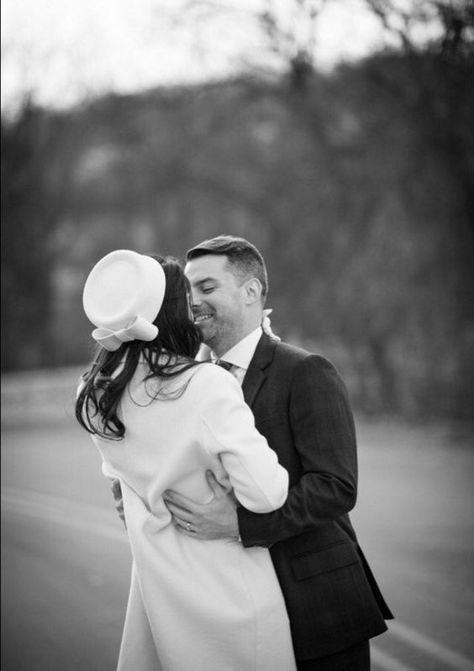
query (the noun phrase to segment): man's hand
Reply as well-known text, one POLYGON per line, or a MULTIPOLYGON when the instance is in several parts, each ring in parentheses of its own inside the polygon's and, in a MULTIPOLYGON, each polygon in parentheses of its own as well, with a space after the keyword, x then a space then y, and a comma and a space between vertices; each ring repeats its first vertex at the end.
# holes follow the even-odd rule
POLYGON ((124 516, 123 500, 120 482, 117 478, 112 481, 112 491, 114 499, 116 503, 116 509, 120 518, 123 522, 126 528, 125 514, 124 516))
POLYGON ((239 540, 238 520, 236 510, 236 505, 234 497, 226 488, 220 485, 211 471, 207 471, 206 475, 208 483, 215 497, 207 504, 199 504, 173 491, 166 491, 163 497, 166 505, 173 517, 173 522, 179 531, 189 536, 203 540, 228 539, 239 540))

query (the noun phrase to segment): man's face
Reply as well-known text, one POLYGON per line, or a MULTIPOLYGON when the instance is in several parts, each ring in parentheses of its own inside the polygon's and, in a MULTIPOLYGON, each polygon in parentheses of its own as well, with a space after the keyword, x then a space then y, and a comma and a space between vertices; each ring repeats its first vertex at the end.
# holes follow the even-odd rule
POLYGON ((224 255, 214 255, 210 254, 190 260, 186 265, 185 273, 191 284, 192 296, 192 305, 195 323, 201 332, 204 341, 219 357, 241 339, 246 333, 245 290, 244 285, 239 285, 239 280, 232 272, 227 259, 224 255))

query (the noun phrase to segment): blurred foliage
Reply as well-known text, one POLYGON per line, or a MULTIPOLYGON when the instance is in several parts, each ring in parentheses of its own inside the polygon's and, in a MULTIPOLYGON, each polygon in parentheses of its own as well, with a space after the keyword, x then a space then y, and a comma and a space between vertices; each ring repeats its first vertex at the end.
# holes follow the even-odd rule
POLYGON ((269 268, 274 330, 286 339, 320 352, 334 361, 347 381, 356 408, 369 413, 399 413, 405 416, 467 418, 474 407, 472 377, 468 374, 474 343, 474 306, 471 270, 474 246, 474 101, 472 43, 447 28, 442 41, 424 48, 380 53, 324 76, 306 59, 290 58, 287 75, 276 81, 256 75, 202 86, 165 88, 133 96, 111 95, 63 113, 40 109, 28 100, 16 118, 2 118, 3 319, 2 368, 8 370, 81 363, 92 357, 91 328, 82 312, 81 291, 88 270, 105 252, 121 247, 182 257, 186 249, 202 239, 224 232, 248 237, 262 250, 269 268))

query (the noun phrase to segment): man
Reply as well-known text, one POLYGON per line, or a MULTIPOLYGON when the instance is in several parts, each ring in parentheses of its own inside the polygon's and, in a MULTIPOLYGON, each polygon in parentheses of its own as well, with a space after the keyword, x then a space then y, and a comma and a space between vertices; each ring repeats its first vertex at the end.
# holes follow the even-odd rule
POLYGON ((354 425, 345 387, 334 367, 324 358, 286 344, 262 331, 263 311, 268 289, 265 263, 259 251, 248 241, 230 236, 220 236, 199 244, 187 252, 185 272, 191 283, 195 321, 213 358, 229 369, 241 383, 245 399, 253 411, 257 426, 290 474, 290 489, 287 501, 281 509, 267 514, 254 514, 235 504, 232 498, 208 475, 215 494, 213 501, 205 506, 197 505, 174 492, 166 492, 165 500, 180 531, 202 539, 226 538, 239 540, 245 547, 262 546, 269 548, 287 606, 298 667, 301 671, 367 671, 370 667, 369 639, 387 630, 385 620, 393 617, 380 592, 360 548, 348 514, 355 504, 357 489, 357 463, 354 425))

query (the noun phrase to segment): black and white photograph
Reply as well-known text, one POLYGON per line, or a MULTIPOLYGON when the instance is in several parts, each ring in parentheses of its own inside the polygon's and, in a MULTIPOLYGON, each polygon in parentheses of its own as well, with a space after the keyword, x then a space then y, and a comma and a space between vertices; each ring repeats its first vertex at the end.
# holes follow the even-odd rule
POLYGON ((2 0, 1 175, 1 381, 1 671, 474 671, 474 0, 2 0))

